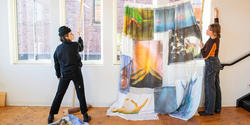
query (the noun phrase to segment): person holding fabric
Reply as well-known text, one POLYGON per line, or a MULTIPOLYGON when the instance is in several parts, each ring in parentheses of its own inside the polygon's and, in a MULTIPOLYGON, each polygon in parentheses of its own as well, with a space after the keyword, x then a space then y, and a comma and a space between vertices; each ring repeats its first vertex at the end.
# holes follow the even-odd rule
POLYGON ((80 109, 83 116, 84 122, 88 122, 92 119, 91 118, 87 113, 88 109, 87 108, 85 97, 83 79, 81 69, 82 65, 81 60, 81 58, 79 54, 80 51, 83 51, 83 41, 79 31, 79 35, 78 42, 72 42, 73 38, 74 40, 74 35, 72 34, 71 29, 65 26, 63 26, 58 29, 60 39, 62 43, 58 45, 54 53, 54 61, 55 65, 56 75, 59 80, 59 83, 55 98, 54 98, 50 111, 48 119, 48 123, 52 123, 54 119, 54 114, 58 114, 58 113, 62 100, 71 80, 73 80, 78 99, 80 103, 80 109))
POLYGON ((211 24, 208 28, 206 34, 210 37, 208 41, 207 41, 205 45, 204 45, 201 40, 200 44, 202 56, 204 57, 205 61, 205 109, 206 110, 198 112, 201 116, 205 116, 212 115, 215 113, 220 113, 221 111, 221 92, 220 85, 219 74, 221 67, 220 61, 218 57, 219 51, 220 37, 221 27, 220 27, 218 15, 219 13, 217 8, 215 8, 215 15, 214 24, 211 24))

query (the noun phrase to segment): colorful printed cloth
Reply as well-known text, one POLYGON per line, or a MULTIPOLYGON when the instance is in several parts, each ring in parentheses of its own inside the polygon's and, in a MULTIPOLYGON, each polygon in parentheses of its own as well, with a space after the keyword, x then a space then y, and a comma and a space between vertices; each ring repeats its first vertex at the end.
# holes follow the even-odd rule
POLYGON ((192 118, 197 110, 200 102, 204 67, 204 61, 200 53, 199 41, 201 40, 201 34, 195 18, 192 7, 190 2, 178 2, 178 4, 159 8, 138 8, 127 6, 125 8, 125 15, 122 40, 122 46, 121 63, 118 100, 113 104, 107 112, 107 115, 114 116, 119 116, 128 120, 153 120, 158 119, 157 114, 168 114, 173 117, 185 120, 192 118))
POLYGON ((55 122, 50 124, 51 125, 90 125, 86 122, 84 122, 77 117, 71 114, 69 115, 68 115, 59 120, 55 122))

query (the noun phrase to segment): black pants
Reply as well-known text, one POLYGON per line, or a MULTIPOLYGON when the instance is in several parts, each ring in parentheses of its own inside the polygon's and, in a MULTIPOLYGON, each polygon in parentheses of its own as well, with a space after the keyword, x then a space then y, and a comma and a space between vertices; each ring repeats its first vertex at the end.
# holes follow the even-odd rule
POLYGON ((80 109, 82 114, 85 114, 87 111, 87 107, 85 97, 84 88, 83 79, 80 67, 75 73, 70 75, 71 76, 62 76, 60 79, 56 95, 54 99, 50 110, 50 114, 58 114, 59 109, 63 98, 71 80, 73 80, 74 84, 78 99, 80 103, 80 109))
POLYGON ((212 114, 216 111, 216 112, 220 112, 221 110, 221 92, 220 85, 219 74, 221 66, 220 62, 218 58, 219 57, 209 57, 209 58, 205 60, 205 112, 212 114))

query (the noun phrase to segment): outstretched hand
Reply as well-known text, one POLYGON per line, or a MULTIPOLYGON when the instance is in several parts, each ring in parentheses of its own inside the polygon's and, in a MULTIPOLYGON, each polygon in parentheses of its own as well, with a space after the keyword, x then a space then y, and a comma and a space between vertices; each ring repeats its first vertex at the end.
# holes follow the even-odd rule
POLYGON ((215 16, 215 18, 218 18, 219 12, 218 8, 214 8, 215 16))
POLYGON ((82 34, 81 32, 77 32, 79 38, 80 36, 81 38, 82 34))

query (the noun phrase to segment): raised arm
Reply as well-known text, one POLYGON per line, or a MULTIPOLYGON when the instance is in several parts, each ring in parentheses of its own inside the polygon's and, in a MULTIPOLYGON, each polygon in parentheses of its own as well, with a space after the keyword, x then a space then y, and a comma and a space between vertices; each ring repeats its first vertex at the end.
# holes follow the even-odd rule
POLYGON ((215 18, 214 19, 214 23, 219 23, 219 10, 216 8, 214 8, 215 18))
MULTIPOLYGON (((214 8, 214 23, 220 24, 219 23, 219 10, 216 8, 214 8)), ((201 40, 199 46, 200 44, 200 48, 204 48, 204 45, 202 41, 201 40)))

